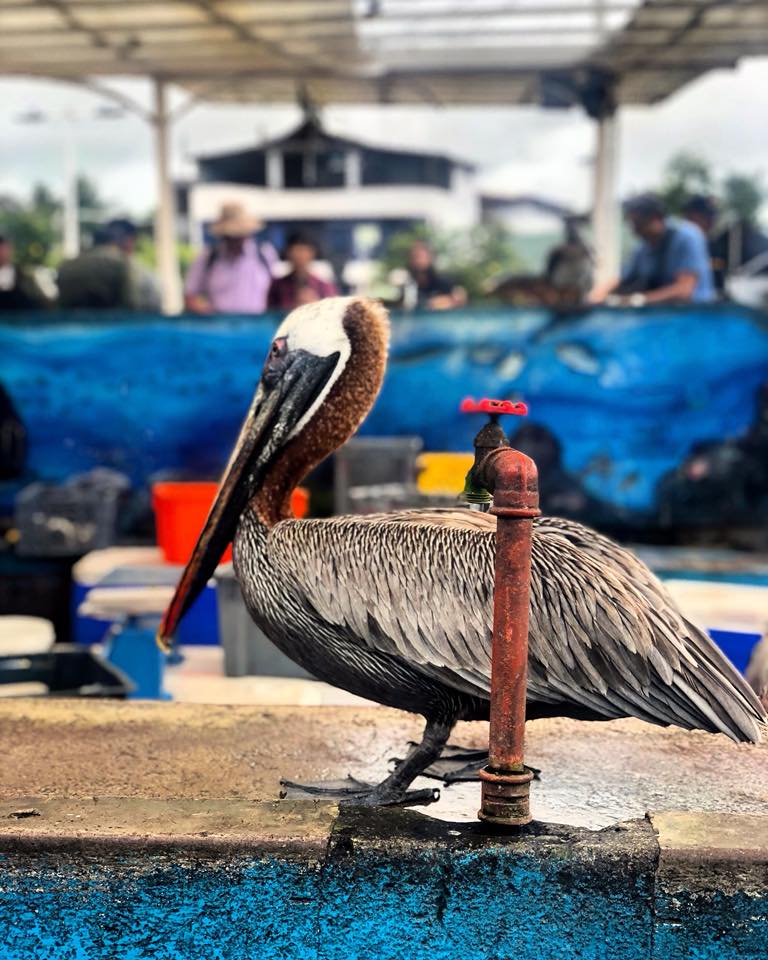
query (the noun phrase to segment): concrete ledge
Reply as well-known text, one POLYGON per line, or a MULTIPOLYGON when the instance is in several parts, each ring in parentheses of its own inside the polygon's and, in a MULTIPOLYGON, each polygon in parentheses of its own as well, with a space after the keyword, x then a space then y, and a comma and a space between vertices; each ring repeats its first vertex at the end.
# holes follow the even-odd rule
MULTIPOLYGON (((281 775, 300 782, 352 776, 378 782, 386 773, 390 757, 402 755, 408 740, 421 736, 422 719, 385 708, 206 706, 194 704, 29 700, 0 703, 0 801, 29 796, 49 799, 127 797, 143 799, 236 799, 263 802, 277 799, 281 775)), ((630 720, 593 724, 561 719, 528 723, 526 749, 529 762, 543 771, 531 789, 534 815, 538 820, 598 828, 619 821, 642 818, 648 810, 666 809, 764 814, 768 795, 768 741, 757 747, 729 742, 725 737, 660 728, 630 720)), ((479 794, 476 783, 451 787, 429 813, 450 821, 475 820, 479 794)), ((487 746, 487 724, 458 724, 454 741, 469 746, 487 746)))
MULTIPOLYGON (((135 704, 33 704, 0 705, 0 960, 180 960, 338 960, 528 960, 765 960, 768 955, 768 817, 763 813, 766 751, 634 724, 531 724, 532 758, 544 767, 538 794, 565 816, 574 795, 576 812, 624 810, 650 800, 710 804, 710 810, 664 810, 599 829, 543 823, 517 836, 494 833, 477 821, 453 822, 403 810, 370 811, 308 801, 274 802, 279 772, 315 777, 381 774, 392 751, 417 730, 419 722, 390 711, 213 709, 135 704)), ((474 810, 479 792, 476 784, 467 786, 474 810)))
POLYGON ((730 815, 711 813, 667 812, 654 815, 651 819, 660 847, 660 856, 655 878, 653 903, 655 955, 659 958, 709 960, 736 958, 740 960, 764 960, 768 955, 768 816, 730 815))
POLYGON ((140 852, 150 855, 163 850, 223 856, 241 853, 286 857, 322 858, 325 854, 338 811, 335 805, 302 801, 256 802, 220 800, 166 800, 94 797, 90 800, 47 801, 23 798, 18 801, 0 803, 0 852, 80 852, 95 856, 140 852))

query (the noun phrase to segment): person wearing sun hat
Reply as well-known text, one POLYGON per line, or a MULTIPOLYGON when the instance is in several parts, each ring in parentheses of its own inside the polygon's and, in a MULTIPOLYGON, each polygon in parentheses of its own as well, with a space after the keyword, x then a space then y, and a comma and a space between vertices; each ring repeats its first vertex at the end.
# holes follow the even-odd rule
POLYGON ((209 227, 209 232, 215 239, 214 244, 203 251, 191 265, 185 281, 185 303, 188 310, 201 314, 224 313, 260 313, 265 311, 274 268, 278 256, 270 245, 257 242, 254 236, 264 225, 258 218, 248 213, 242 204, 228 201, 222 205, 219 216, 209 227))

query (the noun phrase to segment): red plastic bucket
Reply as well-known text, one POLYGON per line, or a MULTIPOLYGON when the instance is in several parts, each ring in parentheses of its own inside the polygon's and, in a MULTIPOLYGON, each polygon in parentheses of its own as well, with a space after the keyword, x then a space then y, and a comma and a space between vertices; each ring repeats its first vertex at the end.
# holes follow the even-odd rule
MULTIPOLYGON (((218 487, 216 482, 166 482, 153 485, 152 490, 153 509, 155 514, 157 539, 166 561, 170 563, 185 564, 190 556, 207 517, 218 487)), ((305 517, 308 511, 309 499, 308 492, 303 488, 297 488, 292 494, 291 505, 296 517, 305 517)), ((231 545, 222 556, 222 563, 231 560, 231 545)))

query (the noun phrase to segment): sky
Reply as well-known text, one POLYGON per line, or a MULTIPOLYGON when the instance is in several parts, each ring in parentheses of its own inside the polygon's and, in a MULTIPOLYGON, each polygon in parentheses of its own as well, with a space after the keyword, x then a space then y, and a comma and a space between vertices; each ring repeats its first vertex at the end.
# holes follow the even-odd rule
MULTIPOLYGON (((323 121, 330 131, 383 145, 443 150, 479 165, 482 186, 490 192, 512 195, 534 193, 580 208, 589 206, 594 124, 578 110, 548 111, 532 108, 386 107, 332 107, 322 110, 323 121)), ((0 79, 0 194, 27 195, 34 183, 43 182, 60 194, 64 178, 63 145, 69 128, 76 143, 79 170, 94 179, 114 211, 143 216, 153 209, 155 193, 150 129, 140 118, 128 115, 120 119, 97 119, 94 114, 104 99, 74 86, 22 79, 0 79), (31 110, 44 111, 48 118, 45 123, 22 123, 19 118, 31 110)), ((745 60, 736 70, 718 70, 692 83, 658 106, 622 109, 619 121, 620 136, 619 189, 622 195, 656 185, 669 157, 683 149, 699 153, 710 161, 717 175, 760 172, 768 186, 768 57, 745 60)), ((194 155, 244 147, 287 130, 300 119, 296 108, 202 104, 194 106, 175 124, 172 135, 174 176, 190 176, 194 174, 194 155)), ((148 105, 151 91, 143 80, 125 80, 113 85, 148 105)), ((173 97, 177 104, 185 99, 180 90, 173 97)))

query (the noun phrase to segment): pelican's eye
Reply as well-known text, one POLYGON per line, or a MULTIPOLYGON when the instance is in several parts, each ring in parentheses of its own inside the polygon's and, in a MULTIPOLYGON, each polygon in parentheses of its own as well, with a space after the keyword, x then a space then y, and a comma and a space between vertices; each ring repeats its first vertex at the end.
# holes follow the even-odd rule
POLYGON ((279 337, 274 340, 267 355, 262 374, 262 382, 267 387, 272 387, 278 382, 285 370, 286 366, 286 358, 288 353, 287 338, 283 337, 279 337))

